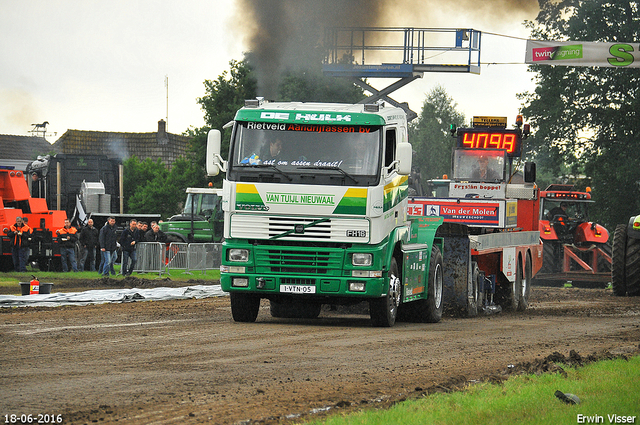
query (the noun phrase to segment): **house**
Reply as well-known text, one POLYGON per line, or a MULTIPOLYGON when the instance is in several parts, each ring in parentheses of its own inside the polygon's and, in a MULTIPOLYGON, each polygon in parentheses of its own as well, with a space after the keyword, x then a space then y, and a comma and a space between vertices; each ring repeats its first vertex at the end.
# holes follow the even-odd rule
POLYGON ((0 165, 5 166, 12 166, 21 171, 25 171, 27 165, 41 156, 58 153, 55 147, 44 138, 35 136, 8 135, 0 134, 0 165))
POLYGON ((133 156, 141 160, 150 158, 155 162, 159 157, 166 166, 170 167, 177 158, 186 154, 191 138, 185 136, 168 133, 166 129, 166 124, 164 120, 159 120, 157 132, 137 133, 72 130, 67 130, 53 145, 57 152, 65 154, 84 155, 104 155, 110 158, 123 161, 133 156))

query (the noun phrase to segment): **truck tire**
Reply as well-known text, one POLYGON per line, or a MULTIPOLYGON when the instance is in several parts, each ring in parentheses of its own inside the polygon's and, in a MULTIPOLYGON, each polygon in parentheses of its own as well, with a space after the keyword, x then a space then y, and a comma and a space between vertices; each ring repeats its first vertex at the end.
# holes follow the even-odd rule
POLYGON ((625 296, 627 292, 625 270, 627 239, 627 226, 623 224, 620 224, 616 226, 613 237, 611 273, 611 282, 614 295, 619 296, 625 296))
POLYGON ((636 239, 632 237, 627 237, 625 261, 625 279, 627 295, 630 296, 640 296, 640 239, 636 239))
POLYGON ((522 291, 522 281, 523 279, 522 262, 520 256, 516 261, 515 281, 511 282, 505 278, 502 281, 500 287, 495 289, 499 296, 499 301, 501 306, 504 310, 515 311, 517 310, 519 305, 522 291))
POLYGON ((531 254, 527 251, 526 256, 523 278, 521 284, 521 291, 517 309, 519 311, 525 311, 528 307, 528 302, 530 295, 532 276, 532 263, 531 254))
POLYGON ((230 299, 233 321, 240 322, 255 322, 258 314, 260 303, 260 298, 252 294, 241 293, 235 292, 231 292, 230 299))
POLYGON ((380 327, 392 327, 395 323, 400 303, 401 293, 401 281, 398 267, 396 259, 392 257, 389 269, 389 287, 386 296, 369 301, 369 307, 370 315, 373 326, 380 327))
POLYGON ((437 323, 441 321, 443 310, 443 289, 444 285, 443 274, 443 260, 442 255, 438 247, 434 245, 431 253, 428 284, 428 297, 426 301, 426 307, 424 313, 424 321, 428 323, 437 323))
POLYGON ((467 297, 467 317, 476 317, 478 313, 479 304, 479 295, 478 291, 480 286, 479 284, 479 280, 481 277, 479 268, 475 260, 472 264, 471 287, 469 288, 471 293, 467 297))
POLYGON ((288 302, 279 302, 271 300, 270 303, 270 313, 272 317, 283 318, 314 319, 318 317, 321 311, 322 304, 318 303, 288 302))

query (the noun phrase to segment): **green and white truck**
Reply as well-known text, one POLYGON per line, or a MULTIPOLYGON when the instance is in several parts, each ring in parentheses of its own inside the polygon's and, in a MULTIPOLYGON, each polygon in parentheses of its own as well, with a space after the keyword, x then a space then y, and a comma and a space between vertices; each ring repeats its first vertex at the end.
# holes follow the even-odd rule
POLYGON ((212 129, 208 135, 207 174, 226 172, 222 193, 224 216, 224 241, 222 247, 221 286, 229 294, 234 321, 254 322, 258 315, 261 299, 269 299, 271 316, 295 318, 316 318, 323 304, 346 305, 367 301, 374 326, 393 326, 399 314, 413 321, 438 322, 442 315, 442 239, 435 234, 443 219, 439 217, 416 217, 409 220, 407 214, 408 177, 411 170, 412 150, 407 138, 407 119, 403 109, 376 104, 271 103, 251 99, 235 115, 227 161, 220 154, 220 131, 212 129))

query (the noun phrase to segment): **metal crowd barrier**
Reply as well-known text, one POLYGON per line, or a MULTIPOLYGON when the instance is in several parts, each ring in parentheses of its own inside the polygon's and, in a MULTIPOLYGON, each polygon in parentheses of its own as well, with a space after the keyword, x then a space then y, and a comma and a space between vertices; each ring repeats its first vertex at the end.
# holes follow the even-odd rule
POLYGON ((136 263, 134 271, 139 272, 156 272, 161 275, 165 270, 165 261, 166 251, 165 244, 160 242, 139 242, 136 247, 136 263))
POLYGON ((160 273, 169 273, 169 270, 183 270, 187 273, 198 270, 205 271, 219 268, 221 263, 221 244, 217 243, 171 243, 167 248, 166 244, 157 242, 142 242, 137 245, 136 251, 137 253, 137 263, 134 271, 139 272, 160 273))
POLYGON ((221 258, 222 252, 221 243, 207 243, 203 245, 205 245, 206 255, 206 261, 205 266, 207 270, 214 269, 219 269, 221 265, 221 258))

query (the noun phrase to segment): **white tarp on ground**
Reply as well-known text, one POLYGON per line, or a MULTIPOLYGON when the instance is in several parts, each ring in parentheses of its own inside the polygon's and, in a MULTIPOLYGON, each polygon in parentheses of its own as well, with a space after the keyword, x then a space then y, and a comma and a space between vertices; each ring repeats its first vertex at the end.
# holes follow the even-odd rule
POLYGON ((82 305, 108 303, 117 303, 137 301, 151 301, 217 297, 226 295, 221 289, 221 285, 198 285, 189 287, 171 288, 163 287, 144 289, 134 288, 128 289, 94 290, 80 292, 39 294, 19 296, 11 295, 0 295, 0 307, 42 306, 47 307, 53 307, 65 305, 82 305))

